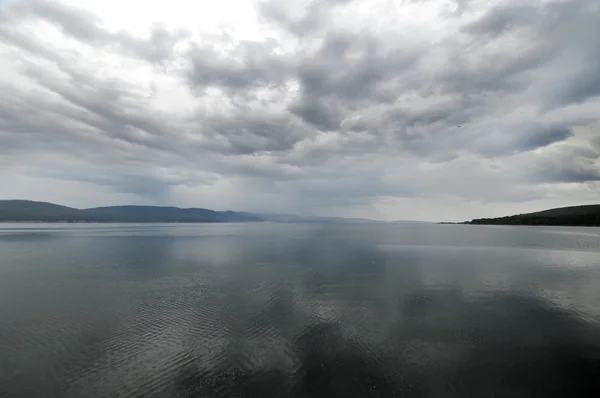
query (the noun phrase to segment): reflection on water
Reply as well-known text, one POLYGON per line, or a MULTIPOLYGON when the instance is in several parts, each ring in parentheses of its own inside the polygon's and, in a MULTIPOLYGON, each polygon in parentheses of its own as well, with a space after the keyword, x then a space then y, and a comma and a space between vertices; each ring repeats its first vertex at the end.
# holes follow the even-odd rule
POLYGON ((600 397, 600 232, 593 229, 415 225, 341 225, 229 224, 225 225, 0 225, 0 396, 45 397, 157 396, 163 397, 600 397))

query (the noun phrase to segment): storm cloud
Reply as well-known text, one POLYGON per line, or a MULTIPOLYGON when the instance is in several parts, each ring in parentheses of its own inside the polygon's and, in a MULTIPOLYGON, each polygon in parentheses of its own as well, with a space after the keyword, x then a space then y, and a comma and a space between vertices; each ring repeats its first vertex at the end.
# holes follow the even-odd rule
POLYGON ((147 7, 136 1, 125 7, 113 2, 50 0, 6 0, 0 3, 0 180, 0 197, 55 201, 67 205, 87 207, 124 202, 244 210, 398 219, 458 220, 596 201, 600 180, 600 24, 600 4, 594 0, 489 1, 388 0, 300 1, 269 0, 252 3, 227 0, 215 5, 191 5, 179 1, 147 7))

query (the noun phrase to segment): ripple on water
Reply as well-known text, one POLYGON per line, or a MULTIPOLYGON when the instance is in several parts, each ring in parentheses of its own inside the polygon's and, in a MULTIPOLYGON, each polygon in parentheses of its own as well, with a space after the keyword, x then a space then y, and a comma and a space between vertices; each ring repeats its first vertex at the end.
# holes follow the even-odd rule
POLYGON ((246 226, 241 231, 230 225, 211 234, 210 226, 162 229, 158 226, 108 227, 102 231, 46 230, 10 240, 0 236, 0 249, 10 247, 0 267, 0 396, 23 397, 131 397, 450 397, 483 396, 492 392, 506 396, 600 396, 600 347, 597 310, 599 274, 590 236, 530 230, 519 232, 518 243, 508 229, 459 229, 474 232, 460 247, 445 247, 441 239, 455 242, 463 238, 443 236, 454 229, 432 226, 436 242, 429 242, 426 226, 419 226, 419 237, 410 230, 369 227, 367 237, 363 228, 319 226, 313 238, 308 225, 284 238, 286 226, 277 225, 275 234, 265 226, 246 226), (263 228, 260 239, 243 238, 254 228, 263 228), (477 245, 477 234, 490 234, 477 245), (525 241, 527 234, 536 234, 531 244, 525 241))

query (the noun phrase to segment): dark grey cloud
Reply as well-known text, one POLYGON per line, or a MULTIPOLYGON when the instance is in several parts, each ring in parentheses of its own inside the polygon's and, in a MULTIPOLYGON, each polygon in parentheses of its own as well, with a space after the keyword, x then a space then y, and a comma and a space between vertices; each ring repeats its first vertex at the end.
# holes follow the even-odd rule
MULTIPOLYGON (((344 206, 367 206, 382 197, 408 199, 452 197, 498 203, 540 199, 534 187, 565 183, 598 182, 598 158, 580 148, 594 148, 594 135, 575 132, 599 121, 594 106, 600 102, 600 24, 600 6, 592 0, 501 2, 406 0, 396 6, 414 6, 415 18, 380 7, 370 15, 359 1, 308 1, 294 5, 278 0, 263 1, 257 7, 264 34, 261 38, 241 38, 225 29, 211 34, 170 26, 166 20, 149 26, 147 37, 139 37, 126 30, 109 30, 93 12, 53 0, 9 1, 0 10, 0 57, 6 57, 0 79, 4 100, 0 102, 0 158, 62 156, 95 166, 78 173, 69 172, 70 162, 48 164, 52 178, 84 182, 166 204, 180 190, 198 189, 198 197, 214 191, 225 197, 240 197, 241 186, 254 201, 278 197, 293 208, 344 206), (36 30, 40 22, 54 27, 67 38, 51 46, 36 30), (417 15, 421 8, 434 7, 430 14, 417 15), (482 185, 491 192, 481 194, 482 185)), ((43 162, 39 160, 35 175, 42 176, 43 162)))
MULTIPOLYGON (((61 81, 33 66, 23 72, 44 89, 62 99, 61 103, 47 101, 35 96, 20 97, 16 95, 11 97, 0 106, 0 112, 11 115, 3 120, 5 128, 15 133, 35 135, 41 138, 52 134, 65 137, 69 140, 87 138, 94 141, 93 137, 116 140, 161 151, 170 149, 167 140, 166 125, 157 116, 145 114, 146 110, 140 104, 141 100, 132 88, 123 82, 98 79, 75 71, 69 75, 70 82, 61 81)), ((58 140, 59 145, 64 140, 58 140)))
MULTIPOLYGON (((520 45, 527 45, 527 41, 535 45, 526 52, 520 53, 516 65, 508 70, 508 76, 514 76, 516 72, 532 68, 539 73, 541 66, 552 71, 552 76, 548 78, 546 91, 544 101, 540 101, 540 106, 545 109, 565 106, 585 101, 600 95, 600 83, 596 66, 600 61, 600 28, 597 22, 600 17, 600 7, 597 2, 585 0, 571 0, 562 2, 532 3, 503 3, 495 6, 478 19, 465 26, 464 33, 487 41, 497 41, 509 37, 526 41, 520 45)), ((498 64, 508 66, 505 61, 498 64)))
POLYGON ((258 110, 250 108, 237 108, 230 114, 199 117, 196 122, 199 130, 203 131, 222 145, 213 147, 212 150, 218 150, 226 154, 233 154, 248 155, 263 152, 280 152, 290 150, 298 142, 312 134, 312 131, 308 130, 294 119, 291 115, 276 111, 272 112, 258 110))
POLYGON ((537 3, 500 3, 495 5, 487 12, 479 18, 465 26, 464 31, 470 34, 480 35, 493 38, 503 34, 513 34, 515 29, 526 28, 538 23, 543 16, 544 8, 542 4, 537 3))
POLYGON ((546 128, 540 128, 531 130, 526 136, 524 136, 522 141, 518 143, 518 148, 525 151, 534 149, 544 147, 553 143, 563 141, 572 135, 570 129, 563 126, 551 126, 546 128))
MULTIPOLYGON (((258 43, 247 41, 235 43, 235 48, 224 56, 219 50, 219 46, 214 44, 204 45, 193 44, 188 54, 191 65, 187 75, 193 88, 200 90, 210 87, 218 87, 232 90, 230 94, 235 94, 235 90, 246 90, 261 87, 275 87, 285 83, 285 79, 290 76, 290 68, 285 58, 275 54, 275 43, 258 43)), ((232 44, 226 38, 225 42, 220 44, 232 44)))
MULTIPOLYGON (((298 81, 299 93, 287 108, 290 112, 320 131, 338 130, 346 125, 353 131, 360 129, 375 134, 385 134, 399 137, 398 146, 421 156, 430 155, 439 158, 453 158, 451 154, 441 155, 436 144, 440 125, 445 127, 463 125, 488 113, 501 96, 519 95, 529 89, 538 74, 561 53, 562 49, 552 48, 552 44, 541 40, 556 12, 556 4, 537 4, 523 5, 512 3, 492 7, 479 18, 467 25, 460 36, 446 38, 434 47, 419 47, 407 42, 396 42, 385 47, 381 38, 367 31, 345 31, 330 27, 332 14, 340 5, 330 3, 310 2, 300 17, 291 15, 277 2, 268 2, 260 7, 264 21, 295 36, 306 48, 293 56, 273 57, 274 44, 254 46, 256 51, 234 50, 230 66, 216 67, 227 62, 218 60, 213 51, 193 51, 194 65, 192 83, 202 87, 213 85, 230 90, 231 96, 258 87, 280 87, 287 81, 298 81), (438 96, 447 96, 453 99, 442 106, 432 104, 418 109, 408 105, 405 110, 394 104, 403 95, 414 90, 424 100, 438 96), (360 116, 370 107, 383 105, 392 108, 385 112, 396 116, 377 120, 360 116), (522 42, 504 48, 500 46, 492 51, 476 47, 491 41, 508 41, 518 35, 522 42), (434 65, 434 73, 425 77, 420 70, 440 55, 445 63, 434 65), (410 129, 416 125, 429 127, 431 131, 415 132, 410 129), (261 53, 262 63, 257 62, 256 52, 261 53), (345 119, 355 120, 344 124, 345 119)), ((544 132, 529 128, 513 128, 504 132, 506 142, 495 141, 496 148, 487 151, 512 153, 531 150, 568 137, 568 133, 544 132)), ((454 132, 457 142, 462 144, 469 139, 465 134, 454 132)), ((585 4, 579 0, 568 6, 575 8, 585 4)), ((579 80, 586 77, 578 73, 579 80)))
POLYGON ((568 2, 559 3, 551 9, 551 15, 545 26, 546 39, 554 43, 556 51, 559 55, 556 60, 553 79, 549 83, 550 90, 547 94, 545 105, 547 109, 551 109, 581 103, 596 98, 600 96, 600 80, 597 66, 600 62, 600 26, 597 22, 600 18, 600 4, 593 1, 576 0, 568 2))
POLYGON ((383 48, 376 38, 368 32, 355 32, 336 31, 326 34, 317 50, 302 57, 298 63, 298 74, 303 89, 309 94, 316 94, 320 95, 333 94, 343 98, 355 99, 370 98, 373 85, 389 77, 393 71, 397 74, 413 65, 417 59, 419 53, 408 49, 401 51, 383 48))
MULTIPOLYGON (((555 81, 555 86, 546 103, 546 109, 580 103, 600 96, 600 75, 596 67, 591 64, 587 64, 587 62, 598 64, 600 61, 600 50, 596 49, 591 49, 592 52, 588 53, 589 58, 583 66, 578 66, 576 71, 566 71, 564 75, 555 81)), ((600 48, 600 40, 597 47, 600 48)))
POLYGON ((312 125, 322 131, 339 130, 343 115, 339 108, 327 101, 315 101, 314 99, 310 101, 300 101, 289 108, 289 110, 307 123, 312 125))
POLYGON ((334 32, 325 36, 318 50, 299 60, 297 72, 300 85, 300 97, 290 109, 309 123, 329 129, 338 128, 343 119, 343 114, 358 113, 365 107, 377 102, 393 102, 396 98, 388 90, 391 85, 395 85, 397 79, 415 66, 420 54, 417 49, 398 50, 381 48, 375 37, 367 33, 334 32), (343 107, 346 112, 341 112, 339 107, 343 107))
POLYGON ((600 149, 587 146, 564 145, 560 150, 545 156, 541 156, 534 165, 533 171, 537 178, 541 178, 545 181, 571 183, 586 183, 600 181, 600 149))
POLYGON ((478 148, 482 153, 492 156, 498 156, 530 151, 535 149, 542 148, 557 142, 562 142, 572 135, 571 129, 565 126, 555 125, 527 124, 525 123, 521 125, 511 126, 504 126, 504 129, 497 131, 482 138, 479 142, 478 148))

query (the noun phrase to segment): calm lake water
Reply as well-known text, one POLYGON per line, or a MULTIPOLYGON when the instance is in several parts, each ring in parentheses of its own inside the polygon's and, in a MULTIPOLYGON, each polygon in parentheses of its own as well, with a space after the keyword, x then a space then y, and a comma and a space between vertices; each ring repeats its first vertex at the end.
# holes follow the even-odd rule
POLYGON ((542 397, 600 397, 600 229, 409 224, 381 225, 258 224, 132 225, 0 224, 0 397, 542 397))

